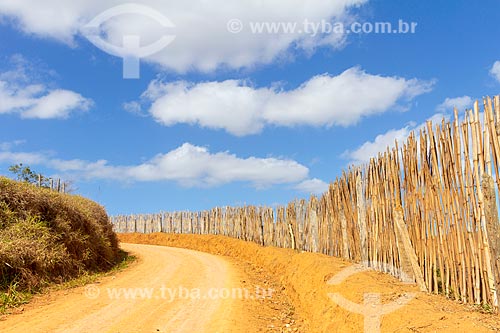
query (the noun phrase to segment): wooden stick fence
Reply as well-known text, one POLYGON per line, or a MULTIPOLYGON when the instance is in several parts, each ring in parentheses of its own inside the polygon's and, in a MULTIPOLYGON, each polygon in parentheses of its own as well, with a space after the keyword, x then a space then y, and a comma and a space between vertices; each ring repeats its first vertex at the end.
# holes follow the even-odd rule
POLYGON ((485 98, 482 115, 477 101, 461 121, 456 110, 454 122, 443 122, 437 126, 430 123, 409 136, 401 146, 396 142, 395 148, 389 149, 363 166, 349 169, 334 181, 322 197, 291 202, 285 207, 227 207, 198 212, 178 212, 147 215, 113 216, 112 222, 117 232, 205 234, 223 235, 257 243, 264 246, 271 246, 316 252, 364 263, 380 271, 417 282, 422 290, 442 294, 465 303, 486 304, 498 308, 498 291, 500 287, 500 229, 497 204, 500 187, 500 96, 493 99, 485 98))
POLYGON ((46 178, 40 174, 38 174, 38 179, 36 183, 37 188, 38 187, 44 187, 60 193, 66 193, 66 182, 62 182, 61 179, 46 178))

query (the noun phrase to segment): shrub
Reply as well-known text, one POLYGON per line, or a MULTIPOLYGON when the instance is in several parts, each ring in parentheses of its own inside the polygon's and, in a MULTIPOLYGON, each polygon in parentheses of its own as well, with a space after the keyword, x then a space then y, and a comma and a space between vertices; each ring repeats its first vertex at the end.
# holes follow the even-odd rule
POLYGON ((104 208, 96 203, 80 196, 59 193, 46 189, 0 177, 0 289, 5 291, 14 284, 21 290, 32 290, 51 282, 60 282, 87 272, 103 271, 112 267, 118 259, 118 242, 104 208))

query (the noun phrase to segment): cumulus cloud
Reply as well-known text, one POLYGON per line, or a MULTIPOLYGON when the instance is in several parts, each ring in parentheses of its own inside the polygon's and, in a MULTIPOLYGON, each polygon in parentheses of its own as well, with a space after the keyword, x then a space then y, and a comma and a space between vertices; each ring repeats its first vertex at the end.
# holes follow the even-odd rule
MULTIPOLYGON (((241 136, 259 133, 266 126, 285 126, 289 127, 301 125, 316 126, 347 126, 354 125, 364 117, 384 113, 401 101, 408 101, 432 89, 433 82, 369 74, 357 67, 353 67, 336 76, 327 74, 315 76, 295 89, 287 91, 279 88, 277 84, 272 84, 271 87, 255 88, 250 82, 241 80, 229 80, 218 82, 191 83, 182 81, 164 83, 160 80, 153 80, 142 96, 142 100, 155 120, 166 126, 172 126, 179 123, 190 124, 212 129, 222 129, 234 135, 241 136)), ((126 106, 130 108, 130 103, 126 106)))
POLYGON ((148 181, 163 180, 175 180, 187 185, 195 185, 200 184, 209 186, 241 181, 249 182, 259 187, 263 187, 278 184, 290 183, 305 178, 309 170, 304 166, 294 161, 274 158, 258 158, 254 157, 240 158, 227 152, 210 153, 207 148, 196 146, 187 143, 166 154, 158 155, 148 162, 128 169, 128 173, 138 180, 148 181))
POLYGON ((386 151, 388 147, 390 148, 394 147, 396 141, 401 144, 409 136, 412 131, 419 133, 420 129, 426 128, 426 122, 430 120, 433 124, 438 124, 444 119, 449 120, 451 112, 455 107, 460 111, 464 111, 472 106, 474 101, 472 97, 464 95, 466 96, 451 98, 447 98, 436 107, 437 113, 428 118, 424 123, 419 124, 411 123, 404 127, 399 129, 392 129, 382 134, 376 136, 373 141, 368 141, 364 143, 356 149, 352 151, 348 150, 341 155, 345 158, 349 159, 351 164, 361 164, 369 162, 370 158, 375 157, 380 153, 382 153, 386 151))
POLYGON ((437 110, 442 112, 447 111, 451 111, 455 108, 461 112, 462 112, 471 107, 473 103, 473 99, 469 96, 461 96, 463 97, 447 98, 442 102, 442 103, 437 106, 437 110))
POLYGON ((72 112, 79 111, 87 111, 93 104, 92 100, 88 99, 73 91, 61 89, 50 89, 45 83, 39 82, 33 82, 39 80, 37 73, 22 57, 16 56, 13 60, 15 68, 4 72, 0 72, 0 114, 17 113, 23 118, 42 119, 67 118, 72 112))
POLYGON ((324 193, 328 190, 329 184, 319 179, 315 178, 311 179, 308 179, 303 181, 295 186, 294 188, 302 192, 310 194, 319 195, 320 195, 324 193))
POLYGON ((500 61, 496 61, 493 65, 491 69, 490 68, 490 73, 499 83, 500 81, 500 61))
MULTIPOLYGON (((212 153, 205 147, 197 146, 186 143, 166 154, 159 154, 146 162, 135 165, 115 166, 104 160, 100 160, 92 162, 78 159, 66 160, 55 158, 47 154, 23 152, 14 152, 7 150, 0 151, 0 162, 19 163, 43 165, 62 173, 85 179, 107 179, 111 180, 144 182, 157 181, 173 181, 188 187, 209 187, 238 182, 248 183, 256 188, 264 188, 282 184, 295 184, 308 178, 309 169, 303 165, 293 160, 268 157, 264 158, 252 157, 242 158, 228 152, 220 152, 212 153)), ((320 189, 324 183, 316 179, 298 184, 297 189, 307 192, 312 192, 320 189)), ((4 149, 11 146, 5 144, 4 149)))
POLYGON ((351 163, 358 165, 368 162, 370 158, 375 157, 380 153, 385 151, 389 147, 393 147, 396 141, 401 142, 406 139, 409 135, 413 128, 409 126, 405 127, 400 129, 392 129, 383 134, 377 135, 373 141, 367 141, 354 151, 348 151, 343 154, 343 156, 351 160, 350 164, 351 163))
POLYGON ((373 141, 367 141, 353 151, 347 150, 341 156, 350 160, 350 164, 360 165, 369 162, 372 157, 376 157, 379 153, 383 153, 389 148, 394 148, 396 140, 400 144, 406 140, 412 131, 418 132, 422 129, 426 128, 427 121, 437 124, 441 122, 444 119, 449 121, 450 115, 447 113, 438 112, 426 120, 426 122, 419 124, 413 123, 413 122, 402 128, 398 129, 392 129, 382 134, 376 136, 373 141))
MULTIPOLYGON (((121 46, 125 35, 137 35, 141 37, 141 45, 148 45, 156 41, 164 34, 176 36, 176 40, 162 51, 148 58, 148 60, 169 69, 181 72, 193 69, 203 71, 212 71, 220 67, 239 68, 269 63, 280 57, 288 57, 291 51, 303 51, 310 54, 318 47, 340 48, 345 44, 346 36, 343 32, 337 32, 313 35, 298 32, 305 31, 303 26, 306 19, 310 22, 349 22, 353 20, 353 10, 367 2, 367 0, 308 0, 306 6, 303 0, 280 1, 276 0, 266 1, 239 0, 237 5, 230 1, 222 0, 188 0, 180 2, 173 0, 144 0, 139 3, 150 7, 169 19, 176 26, 166 31, 156 22, 144 15, 120 15, 103 23, 99 32, 112 45, 121 46), (285 22, 291 25, 297 25, 296 32, 252 33, 251 24, 285 22), (236 18, 242 25, 242 31, 238 33, 228 32, 228 22, 236 18)), ((25 0, 21 1, 0 1, 0 15, 10 19, 5 22, 11 22, 24 32, 38 36, 52 38, 74 46, 84 27, 90 20, 103 11, 120 4, 114 0, 45 0, 25 0)))

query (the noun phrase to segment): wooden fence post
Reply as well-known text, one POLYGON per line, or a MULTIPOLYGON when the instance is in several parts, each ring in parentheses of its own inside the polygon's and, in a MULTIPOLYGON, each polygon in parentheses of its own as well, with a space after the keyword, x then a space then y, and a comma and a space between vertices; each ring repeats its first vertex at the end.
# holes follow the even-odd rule
POLYGON ((316 197, 312 196, 310 199, 309 204, 308 215, 310 230, 309 229, 311 242, 309 250, 314 253, 317 253, 319 246, 318 247, 319 242, 318 235, 319 237, 318 226, 318 218, 317 213, 318 201, 316 197))
POLYGON ((415 252, 412 246, 407 228, 403 216, 403 212, 401 207, 395 207, 394 212, 394 221, 396 232, 398 246, 399 250, 402 269, 404 273, 415 280, 421 291, 427 291, 427 289, 423 275, 419 265, 418 264, 418 260, 415 252))
POLYGON ((492 290, 493 306, 498 307, 497 291, 500 290, 500 270, 499 272, 500 264, 500 230, 498 214, 495 191, 495 185, 492 177, 486 173, 483 174, 481 187, 483 192, 485 208, 485 213, 486 225, 485 227, 491 255, 491 266, 494 278, 494 289, 492 290))
POLYGON ((365 199, 363 193, 363 187, 361 174, 361 170, 358 170, 356 180, 357 211, 359 227, 360 239, 360 248, 361 258, 362 262, 368 262, 368 258, 367 235, 366 208, 365 203, 365 199))
POLYGON ((265 230, 264 226, 266 217, 267 216, 265 212, 262 212, 260 216, 260 227, 261 245, 264 246, 265 246, 265 234, 264 230, 265 230))
POLYGON ((342 257, 347 260, 350 260, 348 239, 347 228, 347 223, 345 215, 344 210, 343 208, 340 208, 340 213, 339 211, 341 225, 342 241, 342 257))
POLYGON ((294 250, 296 250, 296 246, 294 234, 293 233, 292 226, 289 222, 288 224, 288 228, 291 240, 292 248, 294 250))

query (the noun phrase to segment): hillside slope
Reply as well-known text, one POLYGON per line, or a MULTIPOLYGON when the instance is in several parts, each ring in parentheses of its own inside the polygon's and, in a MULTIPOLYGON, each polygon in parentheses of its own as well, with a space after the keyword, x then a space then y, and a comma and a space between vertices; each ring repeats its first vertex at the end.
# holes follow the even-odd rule
POLYGON ((96 203, 79 196, 59 193, 46 189, 0 177, 0 292, 6 292, 14 286, 18 290, 31 291, 52 282, 61 282, 88 272, 96 272, 110 268, 116 263, 118 256, 118 243, 104 208, 96 203))

